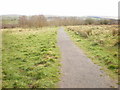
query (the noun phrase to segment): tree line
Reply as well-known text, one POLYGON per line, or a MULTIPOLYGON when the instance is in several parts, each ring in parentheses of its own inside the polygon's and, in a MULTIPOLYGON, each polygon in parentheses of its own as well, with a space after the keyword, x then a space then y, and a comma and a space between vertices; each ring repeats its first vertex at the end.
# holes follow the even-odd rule
POLYGON ((79 17, 59 17, 55 16, 57 17, 53 16, 49 17, 50 16, 46 17, 43 15, 34 15, 32 16, 20 16, 18 20, 18 23, 16 24, 11 24, 13 23, 9 24, 2 24, 3 29, 4 28, 5 28, 9 27, 7 28, 21 27, 26 28, 24 27, 28 28, 26 27, 35 27, 39 28, 37 27, 52 26, 62 26, 77 25, 109 25, 118 24, 118 20, 112 19, 100 19, 88 18, 84 19, 79 17))

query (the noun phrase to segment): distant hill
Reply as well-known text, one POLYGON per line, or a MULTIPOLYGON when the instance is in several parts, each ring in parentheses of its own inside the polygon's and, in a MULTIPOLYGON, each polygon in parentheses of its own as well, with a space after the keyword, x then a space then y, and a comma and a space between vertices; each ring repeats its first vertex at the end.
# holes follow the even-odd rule
POLYGON ((118 19, 118 17, 108 16, 86 16, 89 18, 102 19, 118 19))
POLYGON ((0 18, 2 18, 2 24, 17 24, 18 22, 18 18, 19 20, 20 15, 1 15, 0 18))
MULTIPOLYGON (((62 18, 67 17, 74 17, 84 19, 90 18, 95 19, 118 19, 118 17, 108 16, 61 16, 47 15, 43 15, 48 18, 57 17, 64 17, 62 18)), ((2 17, 4 19, 9 19, 9 18, 13 19, 17 19, 21 16, 23 15, 12 14, 8 14, 10 15, 1 15, 0 17, 2 17)))

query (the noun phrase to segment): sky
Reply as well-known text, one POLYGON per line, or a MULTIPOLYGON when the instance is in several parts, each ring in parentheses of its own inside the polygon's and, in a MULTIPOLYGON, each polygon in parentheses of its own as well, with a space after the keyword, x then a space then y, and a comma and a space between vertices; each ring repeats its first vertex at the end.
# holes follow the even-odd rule
POLYGON ((118 4, 119 0, 1 0, 0 3, 0 15, 12 14, 29 15, 37 15, 41 14, 46 15, 50 15, 67 16, 116 16, 114 17, 118 16, 118 4))

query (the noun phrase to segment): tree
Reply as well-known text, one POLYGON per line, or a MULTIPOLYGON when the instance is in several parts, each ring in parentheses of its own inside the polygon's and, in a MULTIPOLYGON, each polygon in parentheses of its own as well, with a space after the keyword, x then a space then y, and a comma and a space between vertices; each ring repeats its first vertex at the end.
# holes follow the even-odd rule
POLYGON ((88 18, 86 19, 84 24, 89 25, 94 24, 94 20, 90 18, 88 18))
POLYGON ((27 16, 21 16, 19 19, 19 26, 22 27, 27 27, 28 25, 28 23, 27 16))
POLYGON ((19 20, 19 26, 22 27, 41 27, 49 25, 48 24, 46 18, 42 15, 35 15, 33 16, 28 16, 30 17, 24 16, 20 17, 19 20))

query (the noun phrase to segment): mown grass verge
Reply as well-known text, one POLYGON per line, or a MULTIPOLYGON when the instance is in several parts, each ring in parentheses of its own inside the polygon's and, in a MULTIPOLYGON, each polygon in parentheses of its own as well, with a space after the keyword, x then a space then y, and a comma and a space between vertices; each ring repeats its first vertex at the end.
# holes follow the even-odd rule
POLYGON ((57 40, 56 38, 57 32, 57 28, 29 28, 25 29, 19 28, 15 28, 17 29, 3 29, 3 37, 2 60, 2 68, 3 70, 2 75, 3 73, 2 80, 2 87, 5 88, 52 88, 56 87, 56 84, 59 80, 60 73, 59 66, 60 66, 59 59, 59 50, 56 44, 57 40))
POLYGON ((118 45, 120 44, 113 44, 117 42, 117 35, 113 36, 111 32, 113 30, 111 30, 112 28, 107 31, 103 30, 109 27, 115 27, 113 26, 79 26, 82 32, 82 36, 81 33, 79 31, 78 27, 76 31, 74 28, 76 27, 72 27, 72 29, 68 28, 67 26, 66 31, 70 36, 71 38, 79 47, 81 47, 87 55, 88 57, 92 59, 94 63, 99 65, 103 67, 102 68, 100 68, 107 72, 107 74, 109 74, 113 79, 118 80, 118 45), (88 30, 88 29, 92 30, 90 35, 88 34, 89 35, 84 35, 84 30, 88 30), (93 34, 96 33, 98 34, 93 34), (102 29, 99 29, 100 28, 102 29))

